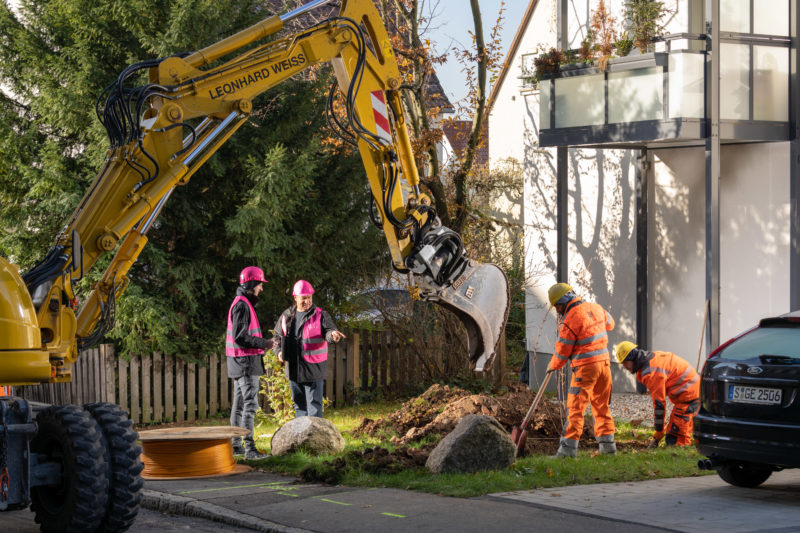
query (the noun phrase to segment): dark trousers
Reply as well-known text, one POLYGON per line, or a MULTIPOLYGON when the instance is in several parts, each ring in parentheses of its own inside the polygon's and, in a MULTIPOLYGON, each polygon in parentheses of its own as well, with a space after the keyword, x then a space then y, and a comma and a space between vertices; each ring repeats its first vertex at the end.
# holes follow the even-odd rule
MULTIPOLYGON (((245 449, 256 451, 253 435, 254 417, 258 407, 257 399, 259 390, 259 376, 254 376, 244 376, 234 379, 233 401, 231 411, 230 420, 231 426, 236 426, 245 428, 249 430, 249 434, 243 437, 245 449)), ((239 444, 239 438, 232 439, 235 447, 239 444)))
POLYGON ((301 383, 290 380, 291 392, 294 409, 296 417, 310 416, 323 417, 323 403, 324 381, 306 382, 301 383))

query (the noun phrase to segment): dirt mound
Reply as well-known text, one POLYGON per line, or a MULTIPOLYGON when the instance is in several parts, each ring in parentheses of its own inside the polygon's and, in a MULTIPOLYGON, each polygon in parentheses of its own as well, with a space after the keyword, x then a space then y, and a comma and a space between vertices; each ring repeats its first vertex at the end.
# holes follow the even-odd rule
MULTIPOLYGON (((397 436, 392 438, 392 443, 398 446, 405 446, 433 435, 444 436, 453 430, 460 419, 469 414, 481 414, 493 417, 510 432, 514 426, 520 425, 536 395, 523 384, 514 384, 505 395, 493 396, 482 394, 472 394, 462 389, 435 384, 420 396, 407 401, 395 412, 379 420, 365 419, 355 433, 373 435, 388 430, 395 432, 397 436)), ((555 453, 562 426, 562 416, 559 404, 545 399, 538 408, 527 429, 528 435, 526 453, 555 453)), ((587 424, 582 440, 591 438, 591 424, 587 424)))
POLYGON ((353 433, 357 435, 365 434, 375 435, 388 429, 399 435, 403 435, 413 428, 423 427, 432 421, 442 410, 445 406, 451 402, 469 395, 468 391, 455 387, 450 387, 446 385, 434 384, 421 395, 407 401, 395 412, 383 418, 376 420, 365 418, 359 427, 353 433))

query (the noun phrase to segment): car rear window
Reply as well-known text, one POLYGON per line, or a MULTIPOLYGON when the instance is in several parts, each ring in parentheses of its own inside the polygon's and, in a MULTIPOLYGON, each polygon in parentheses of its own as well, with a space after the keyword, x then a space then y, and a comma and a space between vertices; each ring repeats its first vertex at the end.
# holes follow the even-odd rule
POLYGON ((790 357, 794 359, 800 359, 800 327, 763 327, 755 329, 729 345, 718 354, 722 358, 734 360, 743 360, 756 358, 762 355, 773 355, 790 357))

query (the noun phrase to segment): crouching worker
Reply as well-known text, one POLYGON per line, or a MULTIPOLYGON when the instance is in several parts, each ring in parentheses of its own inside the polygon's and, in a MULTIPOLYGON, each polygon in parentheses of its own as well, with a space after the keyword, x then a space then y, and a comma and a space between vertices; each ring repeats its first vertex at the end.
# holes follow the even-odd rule
POLYGON ((630 372, 636 375, 637 380, 647 388, 652 398, 654 407, 654 432, 651 446, 657 445, 663 437, 666 444, 683 446, 691 444, 693 419, 700 409, 699 391, 700 385, 699 375, 687 361, 672 353, 668 352, 641 350, 631 341, 624 341, 616 347, 616 359, 630 372), (667 396, 673 404, 672 412, 666 434, 664 425, 667 396))
POLYGON ((250 265, 241 271, 236 296, 228 312, 226 343, 226 353, 228 376, 234 380, 233 397, 230 420, 231 425, 246 428, 250 433, 244 437, 244 448, 239 438, 233 438, 233 454, 244 455, 247 460, 255 460, 267 457, 257 451, 253 436, 254 417, 258 407, 258 398, 260 376, 266 374, 263 362, 263 354, 274 346, 275 341, 263 337, 255 310, 259 295, 263 289, 263 283, 267 281, 261 268, 250 265))
POLYGON ((346 337, 336 327, 329 314, 313 304, 314 289, 310 283, 304 280, 300 280, 295 283, 292 294, 296 303, 282 313, 274 327, 280 346, 278 356, 282 362, 288 364, 288 372, 294 409, 296 417, 309 416, 323 417, 323 401, 324 381, 327 371, 327 342, 337 342, 346 337))
POLYGON ((560 317, 554 352, 547 370, 558 370, 570 362, 572 378, 568 391, 567 404, 569 412, 567 425, 564 429, 557 457, 576 457, 579 440, 583 430, 585 409, 590 403, 594 419, 594 432, 601 454, 616 454, 615 425, 609 406, 612 388, 607 332, 613 330, 615 323, 613 317, 598 304, 584 301, 576 296, 571 286, 565 283, 557 283, 549 289, 549 301, 560 317))

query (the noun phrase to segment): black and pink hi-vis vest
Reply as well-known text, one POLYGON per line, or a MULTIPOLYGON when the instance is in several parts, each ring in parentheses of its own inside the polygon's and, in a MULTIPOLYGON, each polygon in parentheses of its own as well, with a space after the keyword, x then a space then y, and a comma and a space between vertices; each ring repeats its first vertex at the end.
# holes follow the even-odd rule
MULTIPOLYGON (((317 307, 314 312, 304 323, 303 328, 301 342, 301 351, 303 358, 307 363, 316 364, 327 360, 327 343, 322 333, 322 312, 321 308, 317 307)), ((283 336, 287 336, 287 326, 286 315, 281 316, 281 327, 283 336)))
POLYGON ((226 340, 226 356, 233 357, 239 357, 257 355, 262 355, 265 350, 257 348, 245 348, 238 346, 235 342, 233 335, 232 312, 233 308, 239 301, 243 301, 247 304, 250 315, 250 321, 248 327, 248 333, 252 336, 261 338, 262 334, 255 310, 249 300, 239 294, 233 301, 228 313, 226 340))

